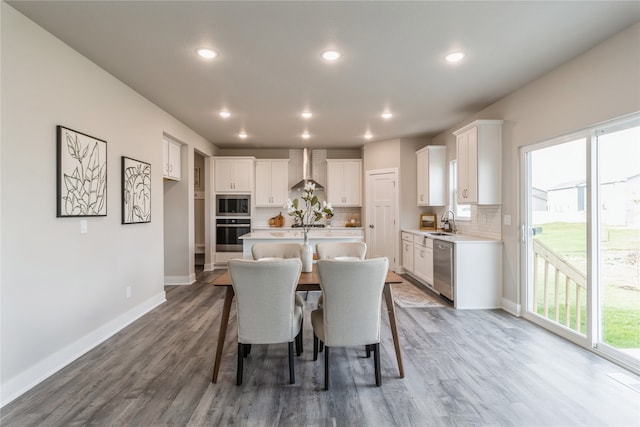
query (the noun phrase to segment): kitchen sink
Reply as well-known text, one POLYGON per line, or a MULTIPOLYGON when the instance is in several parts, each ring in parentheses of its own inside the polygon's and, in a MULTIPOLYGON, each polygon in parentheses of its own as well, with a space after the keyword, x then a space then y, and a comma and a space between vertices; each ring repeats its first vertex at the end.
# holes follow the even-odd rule
POLYGON ((434 236, 447 236, 451 235, 450 233, 438 232, 434 232, 432 233, 428 233, 429 235, 434 236))

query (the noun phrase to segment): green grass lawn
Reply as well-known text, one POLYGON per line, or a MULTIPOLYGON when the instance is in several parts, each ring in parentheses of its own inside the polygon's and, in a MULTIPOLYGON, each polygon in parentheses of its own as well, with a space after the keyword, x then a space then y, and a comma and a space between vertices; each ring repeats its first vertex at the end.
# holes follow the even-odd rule
MULTIPOLYGON (((622 349, 629 348, 640 348, 640 289, 633 289, 628 286, 624 287, 619 283, 620 277, 607 277, 603 274, 602 304, 603 322, 603 341, 611 346, 622 349)), ((541 225, 543 231, 535 236, 552 250, 584 272, 586 271, 586 224, 578 223, 554 223, 541 225)), ((620 254, 618 262, 622 263, 631 254, 640 253, 640 230, 624 229, 604 229, 602 237, 601 252, 616 260, 616 254, 620 254)), ((586 293, 582 292, 580 300, 581 310, 580 328, 576 328, 575 284, 569 290, 571 328, 586 334, 586 293)), ((560 299, 559 322, 564 324, 565 314, 565 293, 564 278, 562 274, 558 295, 560 299)), ((543 268, 538 275, 539 280, 537 291, 538 313, 543 315, 544 290, 543 285, 543 268)), ((549 318, 555 319, 554 303, 555 291, 552 277, 548 290, 549 318)), ((631 276, 639 271, 629 265, 610 266, 609 271, 621 271, 624 266, 631 276)), ((637 276, 628 278, 627 283, 637 283, 637 276)))

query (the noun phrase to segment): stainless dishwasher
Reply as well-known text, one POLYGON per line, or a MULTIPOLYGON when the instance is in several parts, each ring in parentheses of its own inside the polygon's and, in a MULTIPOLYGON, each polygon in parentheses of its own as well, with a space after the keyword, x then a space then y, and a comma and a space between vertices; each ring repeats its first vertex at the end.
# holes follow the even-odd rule
POLYGON ((434 239, 433 250, 434 285, 435 290, 450 300, 453 300, 454 266, 453 243, 444 241, 442 240, 434 239))

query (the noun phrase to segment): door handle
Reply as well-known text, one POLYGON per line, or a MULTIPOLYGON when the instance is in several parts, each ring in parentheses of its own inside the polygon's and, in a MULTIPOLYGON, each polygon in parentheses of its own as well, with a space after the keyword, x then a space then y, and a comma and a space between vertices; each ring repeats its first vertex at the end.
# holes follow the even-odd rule
POLYGON ((370 223, 369 228, 373 229, 375 227, 373 226, 375 225, 371 224, 370 223))

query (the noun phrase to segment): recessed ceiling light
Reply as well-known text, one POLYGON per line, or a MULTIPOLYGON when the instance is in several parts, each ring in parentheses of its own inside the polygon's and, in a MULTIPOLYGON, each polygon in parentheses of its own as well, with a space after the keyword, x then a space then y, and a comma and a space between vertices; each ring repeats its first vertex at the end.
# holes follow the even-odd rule
POLYGON ((453 63, 458 62, 464 58, 465 57, 465 53, 463 52, 455 52, 448 54, 445 58, 447 61, 453 63))
POLYGON ((223 110, 219 112, 219 116, 226 119, 227 117, 228 119, 231 115, 231 114, 228 110, 223 110))
POLYGON ((367 131, 364 135, 364 138, 370 140, 368 139, 372 139, 373 135, 372 136, 371 132, 367 131))
POLYGON ((328 50, 322 53, 323 60, 324 59, 328 61, 335 61, 337 60, 342 56, 340 52, 332 50, 328 50))
POLYGON ((245 131, 240 131, 240 134, 239 132, 238 137, 242 139, 246 139, 248 135, 247 135, 245 131))
POLYGON ((308 139, 310 138, 310 134, 306 131, 301 135, 303 139, 308 139))
POLYGON ((302 117, 306 119, 308 119, 312 117, 314 115, 309 111, 303 111, 301 114, 302 117))
POLYGON ((201 57, 207 59, 213 59, 217 57, 218 56, 217 52, 211 49, 207 48, 199 48, 195 52, 201 57))
POLYGON ((381 117, 385 119, 389 119, 393 117, 393 114, 391 112, 387 111, 386 111, 381 114, 381 117))

